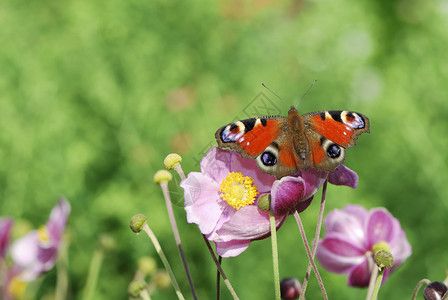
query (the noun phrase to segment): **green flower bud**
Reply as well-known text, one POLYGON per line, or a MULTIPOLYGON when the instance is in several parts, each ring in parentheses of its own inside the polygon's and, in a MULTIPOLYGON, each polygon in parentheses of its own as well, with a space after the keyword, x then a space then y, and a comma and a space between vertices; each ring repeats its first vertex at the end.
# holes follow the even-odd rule
POLYGON ((135 280, 131 282, 128 287, 128 294, 132 297, 138 297, 143 290, 147 288, 147 286, 145 282, 141 280, 135 280))
POLYGON ((381 268, 390 268, 393 266, 394 262, 394 260, 392 255, 390 252, 383 250, 379 250, 381 251, 377 251, 374 256, 374 260, 378 267, 381 268))
POLYGON ((268 211, 270 210, 271 202, 271 195, 269 194, 263 194, 259 196, 257 203, 259 209, 264 211, 268 211))
POLYGON ((151 257, 143 257, 138 260, 138 269, 142 272, 147 275, 151 275, 152 274, 156 271, 157 267, 157 264, 155 260, 151 257))
POLYGON ((141 214, 137 214, 131 218, 130 226, 131 230, 135 233, 139 233, 143 228, 146 223, 147 218, 146 217, 145 215, 141 214))

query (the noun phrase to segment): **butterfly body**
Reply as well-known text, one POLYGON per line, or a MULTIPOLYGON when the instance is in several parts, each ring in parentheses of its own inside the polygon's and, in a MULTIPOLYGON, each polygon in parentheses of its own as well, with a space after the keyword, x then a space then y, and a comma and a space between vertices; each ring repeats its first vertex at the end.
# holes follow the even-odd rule
POLYGON ((321 111, 300 115, 293 106, 289 111, 287 117, 279 116, 268 116, 243 120, 231 123, 218 129, 215 135, 219 147, 233 149, 246 158, 255 159, 259 168, 266 173, 274 175, 278 178, 295 173, 299 170, 310 167, 331 172, 345 160, 345 149, 354 146, 357 138, 362 132, 369 132, 369 119, 362 114, 346 111, 321 111))

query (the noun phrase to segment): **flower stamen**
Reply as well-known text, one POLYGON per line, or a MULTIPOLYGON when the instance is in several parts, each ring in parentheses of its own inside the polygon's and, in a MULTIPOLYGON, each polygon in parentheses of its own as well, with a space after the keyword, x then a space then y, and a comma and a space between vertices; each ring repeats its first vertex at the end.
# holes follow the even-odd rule
POLYGON ((230 172, 223 180, 220 186, 221 197, 225 201, 231 206, 238 210, 242 207, 249 205, 254 203, 257 195, 258 195, 257 186, 253 184, 254 179, 250 177, 246 176, 244 177, 241 172, 230 172))

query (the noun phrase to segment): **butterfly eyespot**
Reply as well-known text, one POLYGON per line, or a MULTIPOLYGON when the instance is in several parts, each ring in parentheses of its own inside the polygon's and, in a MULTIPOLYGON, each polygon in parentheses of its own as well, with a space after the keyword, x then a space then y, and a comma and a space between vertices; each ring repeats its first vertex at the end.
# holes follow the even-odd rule
POLYGON ((341 150, 339 146, 335 144, 331 144, 327 149, 327 155, 331 158, 336 158, 340 156, 341 154, 341 150))
POLYGON ((264 165, 269 166, 275 165, 277 163, 277 159, 274 154, 273 154, 270 152, 264 152, 261 156, 261 160, 264 165))

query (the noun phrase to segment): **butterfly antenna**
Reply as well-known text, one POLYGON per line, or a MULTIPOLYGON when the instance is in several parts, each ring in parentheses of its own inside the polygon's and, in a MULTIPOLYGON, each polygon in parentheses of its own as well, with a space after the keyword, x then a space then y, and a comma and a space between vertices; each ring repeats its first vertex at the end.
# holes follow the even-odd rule
POLYGON ((296 107, 298 106, 301 101, 307 94, 315 84, 317 81, 317 80, 316 78, 304 94, 300 99, 299 101, 296 105, 296 107))
POLYGON ((274 95, 277 97, 284 103, 289 107, 291 106, 285 102, 280 96, 275 93, 263 83, 262 82, 262 86, 266 88, 268 90, 274 95))

